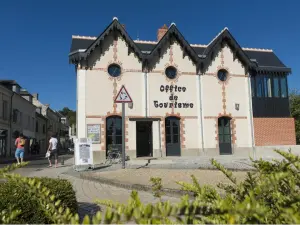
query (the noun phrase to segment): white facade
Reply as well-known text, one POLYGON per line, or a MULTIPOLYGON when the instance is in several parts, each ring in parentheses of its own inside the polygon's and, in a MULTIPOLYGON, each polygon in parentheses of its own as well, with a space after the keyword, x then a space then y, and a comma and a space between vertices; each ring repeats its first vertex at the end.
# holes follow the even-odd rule
MULTIPOLYGON (((228 44, 224 43, 213 56, 205 73, 199 73, 191 55, 187 54, 182 43, 176 39, 168 42, 148 63, 147 68, 143 70, 143 63, 135 52, 130 49, 130 45, 121 34, 112 32, 103 38, 98 46, 92 46, 93 51, 88 52, 86 59, 77 63, 77 138, 84 138, 89 137, 90 127, 100 128, 100 132, 94 132, 99 136, 93 145, 95 163, 103 162, 109 146, 114 141, 112 148, 119 148, 121 143, 120 128, 121 105, 113 102, 120 89, 124 84, 134 103, 126 106, 125 137, 126 154, 133 158, 144 156, 156 157, 175 156, 215 156, 221 154, 229 154, 239 157, 253 156, 255 144, 253 122, 250 76, 240 59, 228 44), (121 74, 116 77, 110 75, 109 67, 115 64, 121 68, 121 74), (177 72, 175 78, 171 79, 166 76, 166 70, 172 66, 177 72), (218 71, 226 70, 226 79, 222 81, 218 76, 218 71)), ((77 37, 79 39, 89 40, 93 37, 77 37)), ((268 51, 259 49, 248 49, 248 51, 268 51)), ((160 45, 154 41, 152 45, 160 45)), ((134 43, 143 43, 141 40, 134 43)))

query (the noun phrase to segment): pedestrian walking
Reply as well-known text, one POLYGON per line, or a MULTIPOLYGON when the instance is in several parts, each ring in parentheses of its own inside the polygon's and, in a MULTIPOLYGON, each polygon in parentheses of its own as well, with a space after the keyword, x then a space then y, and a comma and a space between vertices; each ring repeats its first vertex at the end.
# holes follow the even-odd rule
POLYGON ((20 160, 22 164, 24 156, 24 148, 26 141, 22 133, 20 133, 18 138, 15 140, 15 144, 16 148, 15 156, 17 160, 18 165, 20 164, 20 160))
POLYGON ((49 167, 53 167, 52 166, 51 160, 54 155, 55 163, 55 168, 57 168, 58 164, 58 151, 57 146, 58 148, 58 142, 56 134, 55 134, 50 138, 49 143, 48 152, 50 152, 50 156, 48 158, 49 163, 49 167))

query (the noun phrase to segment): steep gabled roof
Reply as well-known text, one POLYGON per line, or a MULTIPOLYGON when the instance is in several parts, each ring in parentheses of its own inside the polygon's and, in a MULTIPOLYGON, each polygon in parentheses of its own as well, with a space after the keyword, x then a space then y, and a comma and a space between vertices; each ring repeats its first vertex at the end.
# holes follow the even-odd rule
POLYGON ((155 54, 159 52, 162 48, 165 45, 170 43, 170 39, 173 37, 175 37, 178 42, 186 53, 188 54, 195 64, 197 64, 198 60, 198 56, 197 54, 191 46, 185 39, 184 37, 177 28, 175 24, 173 22, 165 34, 152 50, 150 54, 146 58, 151 60, 155 54))
POLYGON ((205 67, 210 63, 212 55, 213 54, 225 43, 227 43, 230 47, 236 56, 240 59, 244 66, 246 66, 249 68, 254 68, 255 64, 251 61, 247 54, 246 54, 238 43, 234 38, 229 31, 227 27, 225 27, 207 46, 207 47, 202 54, 206 57, 203 60, 204 64, 204 68, 205 67))
MULTIPOLYGON (((69 54, 69 59, 72 64, 74 61, 78 61, 82 59, 86 59, 95 49, 97 46, 101 45, 101 42, 113 31, 117 31, 122 36, 129 46, 137 56, 139 59, 143 59, 143 55, 139 48, 138 48, 134 42, 127 33, 123 26, 121 25, 116 17, 114 17, 112 22, 108 26, 94 41, 91 37, 91 39, 86 40, 85 39, 86 45, 88 41, 89 46, 83 51, 84 50, 77 49, 78 51, 71 47, 71 51, 72 49, 74 51, 69 54)), ((78 42, 77 44, 78 46, 83 45, 81 46, 85 45, 78 42)))
POLYGON ((98 45, 101 45, 101 43, 110 32, 117 31, 122 36, 129 46, 129 51, 133 52, 137 55, 139 59, 150 61, 154 60, 157 53, 160 54, 160 50, 166 45, 175 39, 180 44, 184 51, 192 60, 195 64, 199 65, 202 71, 206 69, 209 66, 214 55, 220 48, 225 43, 233 50, 234 56, 238 58, 247 69, 261 73, 277 72, 286 74, 291 73, 291 69, 284 65, 272 50, 262 49, 242 48, 229 31, 228 28, 224 28, 208 45, 197 45, 189 44, 177 28, 175 24, 171 25, 166 33, 159 42, 151 41, 133 41, 127 33, 123 26, 118 22, 117 18, 114 18, 112 23, 97 37, 92 37, 72 36, 72 43, 69 56, 70 63, 75 63, 82 59, 86 59, 98 45))

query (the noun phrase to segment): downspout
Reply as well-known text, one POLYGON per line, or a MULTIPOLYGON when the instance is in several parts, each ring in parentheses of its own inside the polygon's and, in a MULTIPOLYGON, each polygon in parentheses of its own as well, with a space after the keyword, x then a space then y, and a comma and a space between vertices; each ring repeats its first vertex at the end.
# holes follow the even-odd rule
POLYGON ((198 75, 197 78, 198 78, 199 88, 199 101, 200 109, 199 113, 201 125, 200 127, 201 129, 201 141, 202 151, 204 154, 204 140, 203 125, 202 110, 202 100, 201 89, 202 91, 201 85, 201 81, 200 76, 202 75, 198 75))
POLYGON ((9 116, 10 122, 10 126, 9 124, 10 130, 10 137, 9 139, 10 143, 9 141, 10 145, 9 154, 11 157, 12 142, 12 133, 13 135, 12 129, 12 125, 13 109, 13 97, 15 93, 14 91, 11 96, 10 103, 11 103, 10 108, 10 118, 9 116))
POLYGON ((145 86, 145 116, 147 119, 148 115, 148 87, 147 76, 147 72, 144 72, 145 86))
POLYGON ((254 130, 253 116, 252 101, 252 96, 251 85, 250 78, 251 80, 251 76, 249 73, 249 76, 247 80, 248 84, 248 88, 249 102, 250 119, 251 127, 251 132, 252 144, 253 158, 256 159, 256 151, 255 147, 254 130))

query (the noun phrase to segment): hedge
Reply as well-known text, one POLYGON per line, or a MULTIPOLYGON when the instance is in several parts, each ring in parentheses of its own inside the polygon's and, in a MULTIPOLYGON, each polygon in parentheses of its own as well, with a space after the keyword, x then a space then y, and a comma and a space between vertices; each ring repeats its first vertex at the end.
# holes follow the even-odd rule
MULTIPOLYGON (((49 224, 54 222, 52 216, 45 213, 45 209, 40 205, 40 200, 36 193, 31 190, 22 184, 19 183, 14 180, 9 180, 1 184, 0 185, 0 211, 10 208, 16 208, 21 211, 20 215, 9 223, 19 224, 23 224, 27 223, 32 224, 49 224)), ((77 203, 75 193, 73 189, 72 184, 68 181, 63 179, 41 178, 33 178, 38 182, 40 181, 42 185, 50 189, 51 193, 55 195, 55 200, 61 200, 61 206, 65 208, 68 207, 72 213, 77 213, 77 203)))

